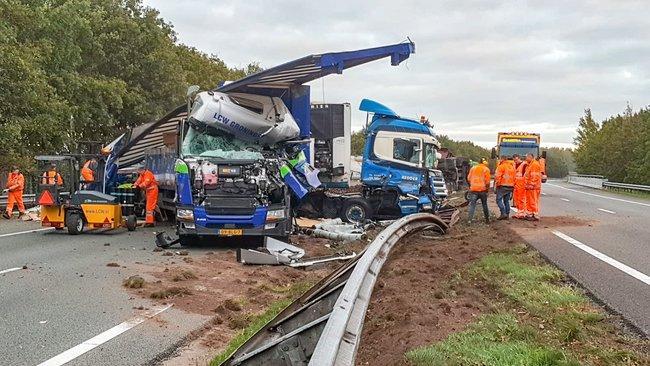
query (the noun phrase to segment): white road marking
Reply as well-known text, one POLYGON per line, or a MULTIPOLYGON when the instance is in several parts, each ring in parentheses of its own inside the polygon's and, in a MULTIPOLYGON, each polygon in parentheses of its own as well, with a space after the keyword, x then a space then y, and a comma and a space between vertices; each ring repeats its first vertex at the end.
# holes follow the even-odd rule
POLYGON ((603 198, 617 201, 635 204, 641 205, 645 206, 650 207, 650 204, 634 201, 623 199, 612 197, 605 196, 577 190, 569 188, 568 188, 558 185, 547 183, 547 185, 548 185, 575 192, 587 195, 603 198))
POLYGON ((563 233, 558 231, 552 231, 553 234, 591 255, 622 271, 631 276, 643 282, 648 285, 650 285, 650 276, 649 276, 614 259, 598 251, 563 233))
POLYGON ((1 270, 0 273, 1 274, 9 273, 15 271, 20 270, 23 268, 21 267, 14 267, 16 268, 4 269, 6 270, 1 270))
POLYGON ((0 238, 2 237, 6 237, 24 234, 43 231, 55 229, 54 228, 48 227, 49 228, 43 228, 30 230, 18 232, 4 234, 0 234, 0 238))
POLYGON ((513 207, 509 208, 512 210, 510 211, 517 212, 518 212, 517 208, 513 207))
POLYGON ((39 364, 38 366, 58 366, 63 365, 91 350, 114 338, 138 325, 170 308, 172 304, 155 307, 139 316, 135 317, 120 324, 70 349, 54 357, 39 364))
POLYGON ((566 202, 570 202, 570 200, 565 198, 561 198, 561 200, 566 202))
POLYGON ((541 192, 542 197, 543 196, 544 196, 548 195, 544 192, 541 192))
POLYGON ((596 208, 600 211, 612 214, 616 214, 614 213, 616 212, 612 211, 606 209, 600 208, 596 208))

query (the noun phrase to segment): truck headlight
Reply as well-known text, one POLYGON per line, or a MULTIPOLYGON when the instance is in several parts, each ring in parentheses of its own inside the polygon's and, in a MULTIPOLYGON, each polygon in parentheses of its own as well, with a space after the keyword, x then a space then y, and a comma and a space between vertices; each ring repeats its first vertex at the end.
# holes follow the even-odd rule
POLYGON ((285 218, 285 213, 284 209, 280 209, 278 210, 271 210, 267 212, 266 221, 267 222, 277 221, 285 218))
POLYGON ((177 218, 177 219, 187 221, 193 221, 194 217, 193 210, 189 209, 178 209, 176 214, 177 218))
POLYGON ((426 203, 428 204, 423 204, 422 207, 423 210, 431 210, 433 207, 434 206, 430 203, 426 203))

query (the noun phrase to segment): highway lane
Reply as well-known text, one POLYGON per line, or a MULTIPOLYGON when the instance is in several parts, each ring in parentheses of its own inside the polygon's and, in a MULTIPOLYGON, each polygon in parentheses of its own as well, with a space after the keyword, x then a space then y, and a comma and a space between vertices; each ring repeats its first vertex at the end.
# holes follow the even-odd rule
POLYGON ((577 186, 558 181, 551 181, 543 185, 544 196, 541 201, 541 210, 542 220, 539 225, 545 230, 519 230, 522 235, 535 247, 553 262, 568 273, 610 307, 621 314, 641 330, 646 336, 650 334, 650 246, 650 200, 639 198, 577 186), (587 220, 585 224, 570 226, 544 227, 544 216, 571 216, 587 220))
MULTIPOLYGON (((151 230, 139 230, 131 234, 123 230, 74 236, 52 230, 11 235, 5 235, 38 228, 38 223, 25 223, 0 221, 0 270, 20 268, 0 275, 0 338, 0 365, 35 365, 48 360, 71 348, 77 357, 67 365, 132 365, 145 364, 205 322, 207 317, 191 314, 172 308, 127 330, 84 354, 76 354, 80 347, 75 347, 100 334, 147 312, 133 308, 141 306, 153 310, 156 304, 145 299, 134 298, 121 287, 122 280, 132 274, 141 274, 134 262, 157 263, 179 259, 174 257, 159 258, 160 253, 153 253, 153 235, 151 230), (107 262, 116 262, 128 268, 106 267, 107 262)), ((204 249, 192 248, 192 255, 202 253, 204 249)), ((56 365, 52 362, 45 365, 56 365)))

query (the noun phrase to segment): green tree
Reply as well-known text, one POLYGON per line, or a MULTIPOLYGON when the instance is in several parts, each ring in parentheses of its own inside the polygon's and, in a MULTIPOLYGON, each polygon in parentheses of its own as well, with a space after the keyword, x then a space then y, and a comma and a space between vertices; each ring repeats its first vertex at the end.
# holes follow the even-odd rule
POLYGON ((455 156, 464 157, 468 158, 475 161, 479 161, 482 157, 483 158, 489 159, 491 154, 490 150, 477 145, 469 141, 458 141, 451 139, 445 135, 438 135, 437 138, 443 148, 448 148, 455 156))
POLYGON ((363 151, 366 139, 366 132, 365 128, 361 130, 353 132, 351 135, 351 151, 353 156, 359 156, 363 155, 363 151))
POLYGON ((191 47, 178 43, 171 25, 163 20, 155 9, 143 5, 141 0, 0 0, 0 143, 4 152, 0 156, 0 169, 16 162, 28 168, 34 155, 46 153, 51 154, 76 151, 79 140, 108 142, 126 129, 158 118, 183 101, 187 86, 198 83, 203 89, 214 88, 221 81, 236 80, 261 68, 255 62, 242 69, 230 68, 216 56, 209 56, 191 47))
POLYGON ((580 119, 576 141, 577 147, 574 153, 577 169, 579 173, 603 175, 612 181, 641 184, 650 184, 650 109, 644 108, 635 113, 628 104, 624 114, 613 116, 603 121, 600 125, 593 120, 590 112, 580 119))

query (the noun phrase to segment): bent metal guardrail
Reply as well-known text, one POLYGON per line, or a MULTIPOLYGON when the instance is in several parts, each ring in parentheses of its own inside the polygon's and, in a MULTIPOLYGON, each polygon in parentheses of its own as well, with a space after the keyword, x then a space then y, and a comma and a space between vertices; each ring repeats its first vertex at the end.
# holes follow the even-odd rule
POLYGON ((354 364, 358 348, 365 315, 377 277, 390 251, 398 241, 408 235, 423 229, 431 229, 443 234, 450 228, 439 216, 423 213, 406 216, 394 222, 381 232, 361 254, 343 265, 326 277, 286 308, 224 361, 221 365, 300 365, 331 366, 337 365, 350 366, 354 364))

